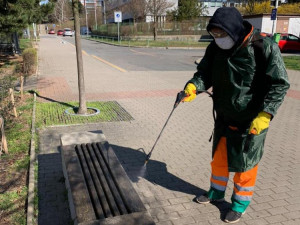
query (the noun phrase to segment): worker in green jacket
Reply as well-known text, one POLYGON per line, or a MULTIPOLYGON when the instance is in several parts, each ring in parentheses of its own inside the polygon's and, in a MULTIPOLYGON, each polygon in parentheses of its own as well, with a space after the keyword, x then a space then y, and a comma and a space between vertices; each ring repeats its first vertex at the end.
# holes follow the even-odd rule
POLYGON ((183 101, 190 102, 196 97, 196 93, 212 88, 213 94, 213 106, 216 114, 213 139, 213 159, 211 163, 211 188, 206 194, 196 197, 196 202, 205 203, 224 200, 225 192, 230 172, 235 172, 234 179, 234 191, 231 199, 232 205, 225 217, 225 222, 234 223, 238 221, 250 203, 253 193, 257 172, 258 164, 263 154, 263 148, 270 121, 275 115, 285 96, 289 86, 286 70, 277 44, 268 38, 260 36, 250 23, 244 20, 236 8, 223 7, 216 10, 207 27, 207 31, 211 34, 214 39, 207 48, 203 58, 197 67, 197 71, 192 79, 187 82, 185 89, 187 96, 183 101))

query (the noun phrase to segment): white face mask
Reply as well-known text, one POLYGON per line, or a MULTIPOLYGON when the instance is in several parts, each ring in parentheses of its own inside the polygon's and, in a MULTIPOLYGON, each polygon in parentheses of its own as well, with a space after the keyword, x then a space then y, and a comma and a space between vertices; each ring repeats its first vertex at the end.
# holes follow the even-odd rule
POLYGON ((226 50, 231 49, 234 45, 235 44, 233 40, 230 36, 225 36, 227 37, 219 38, 215 38, 215 41, 218 46, 222 49, 226 50))

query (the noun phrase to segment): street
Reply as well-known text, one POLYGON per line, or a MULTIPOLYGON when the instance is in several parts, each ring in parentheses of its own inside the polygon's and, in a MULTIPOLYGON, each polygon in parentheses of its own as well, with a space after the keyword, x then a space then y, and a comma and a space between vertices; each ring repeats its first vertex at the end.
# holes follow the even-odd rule
MULTIPOLYGON (((86 53, 90 55, 94 55, 101 58, 122 68, 127 71, 154 71, 152 70, 161 71, 194 71, 196 68, 194 62, 198 58, 203 56, 205 52, 205 49, 183 49, 147 48, 121 47, 98 43, 100 42, 90 41, 85 39, 81 39, 82 48, 86 53)), ((75 38, 65 37, 61 37, 61 39, 74 45, 75 38)))

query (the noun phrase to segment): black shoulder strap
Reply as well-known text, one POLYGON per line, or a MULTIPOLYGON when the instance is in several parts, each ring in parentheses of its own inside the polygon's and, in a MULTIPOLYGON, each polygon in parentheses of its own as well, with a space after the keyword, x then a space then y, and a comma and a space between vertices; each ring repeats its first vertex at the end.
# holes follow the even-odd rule
POLYGON ((253 81, 253 86, 255 90, 255 94, 258 96, 265 96, 267 93, 268 88, 269 90, 270 81, 270 77, 266 75, 267 66, 268 64, 268 60, 265 53, 263 38, 265 38, 258 35, 256 40, 255 37, 252 41, 253 45, 254 53, 256 65, 256 70, 255 75, 253 81))
POLYGON ((266 71, 267 59, 265 55, 265 52, 263 44, 263 40, 264 39, 260 38, 256 40, 253 40, 253 46, 254 50, 255 60, 257 67, 257 71, 264 72, 266 71))

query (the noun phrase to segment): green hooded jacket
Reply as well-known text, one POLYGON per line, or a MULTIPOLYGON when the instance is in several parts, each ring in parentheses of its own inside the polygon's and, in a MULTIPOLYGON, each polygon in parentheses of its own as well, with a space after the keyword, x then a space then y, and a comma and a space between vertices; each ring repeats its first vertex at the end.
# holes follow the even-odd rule
POLYGON ((286 70, 284 64, 278 45, 269 38, 261 37, 257 31, 253 31, 252 25, 245 21, 245 26, 248 26, 249 33, 243 43, 231 50, 222 50, 216 45, 214 41, 207 47, 205 55, 197 67, 197 71, 192 79, 187 83, 193 83, 196 87, 198 92, 212 88, 213 92, 213 104, 216 115, 213 144, 213 155, 221 136, 226 137, 227 141, 228 169, 232 172, 244 172, 254 167, 260 160, 263 154, 263 149, 264 143, 268 129, 263 130, 259 135, 248 135, 251 122, 261 111, 271 114, 273 118, 277 110, 283 101, 289 86, 286 70), (263 60, 258 61, 254 41, 261 41, 263 60), (233 130, 228 127, 233 126, 238 128, 238 130, 233 130))

